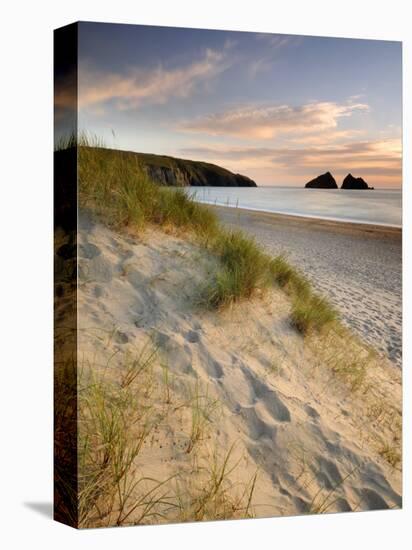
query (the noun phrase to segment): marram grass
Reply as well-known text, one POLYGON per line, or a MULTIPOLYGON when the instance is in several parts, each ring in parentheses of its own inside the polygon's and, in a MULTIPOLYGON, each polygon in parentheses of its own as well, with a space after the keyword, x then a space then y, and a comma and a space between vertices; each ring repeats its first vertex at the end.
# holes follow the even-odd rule
POLYGON ((250 298, 257 293, 275 285, 284 289, 292 299, 292 324, 303 334, 315 330, 320 330, 337 318, 337 314, 326 300, 316 295, 307 280, 281 256, 271 257, 252 239, 240 231, 228 231, 220 225, 215 214, 208 206, 195 202, 182 188, 169 188, 153 182, 135 156, 129 153, 104 148, 102 141, 82 134, 77 140, 73 137, 61 141, 57 150, 78 145, 78 180, 80 205, 96 212, 105 223, 117 229, 128 228, 141 232, 149 223, 191 233, 197 241, 219 260, 219 268, 206 286, 201 301, 207 307, 222 308, 240 300, 250 298))

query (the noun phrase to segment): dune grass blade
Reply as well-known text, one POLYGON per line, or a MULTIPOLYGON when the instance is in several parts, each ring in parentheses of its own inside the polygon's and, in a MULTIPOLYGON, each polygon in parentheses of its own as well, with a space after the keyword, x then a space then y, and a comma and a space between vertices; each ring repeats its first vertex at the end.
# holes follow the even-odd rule
POLYGON ((132 153, 107 149, 98 138, 83 133, 77 138, 70 136, 57 145, 57 150, 77 146, 78 152, 78 180, 80 205, 94 210, 107 224, 116 228, 129 228, 139 231, 145 228, 147 224, 156 224, 166 229, 170 228, 191 232, 200 244, 219 260, 219 266, 203 293, 201 302, 209 307, 216 308, 226 307, 237 301, 250 298, 257 293, 261 293, 275 283, 285 290, 293 300, 292 323, 303 334, 315 330, 319 330, 336 318, 336 313, 326 300, 314 294, 307 280, 281 256, 273 258, 266 254, 254 240, 239 231, 227 231, 220 225, 214 212, 205 205, 198 203, 181 188, 165 187, 152 181, 144 167, 132 153))
POLYGON ((319 331, 325 326, 336 320, 337 316, 334 310, 327 300, 313 293, 305 295, 297 294, 293 301, 291 316, 293 325, 297 328, 297 330, 305 334, 315 330, 319 331))
POLYGON ((151 223, 163 226, 173 226, 181 229, 192 230, 203 236, 211 235, 217 229, 217 220, 213 214, 208 208, 193 201, 184 190, 164 187, 153 183, 144 169, 133 155, 120 151, 115 151, 98 147, 89 147, 82 142, 78 148, 79 170, 78 176, 80 201, 83 205, 91 208, 99 213, 106 222, 115 227, 132 227, 139 230, 144 228, 146 224, 151 223))
POLYGON ((214 307, 224 306, 243 298, 249 298, 258 290, 262 291, 269 287, 273 282, 271 270, 271 259, 260 248, 253 239, 246 237, 241 231, 227 231, 221 230, 211 244, 210 248, 219 259, 221 264, 221 269, 217 271, 213 281, 206 291, 205 302, 214 307))

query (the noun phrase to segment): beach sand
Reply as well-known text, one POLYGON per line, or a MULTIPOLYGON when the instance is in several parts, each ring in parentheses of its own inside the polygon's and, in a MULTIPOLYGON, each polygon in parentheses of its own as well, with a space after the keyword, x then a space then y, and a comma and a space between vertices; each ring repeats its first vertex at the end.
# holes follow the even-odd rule
POLYGON ((306 275, 316 289, 328 298, 341 314, 342 321, 376 349, 388 356, 393 363, 400 367, 402 350, 402 234, 401 229, 382 226, 330 221, 260 212, 243 209, 214 206, 215 211, 224 225, 241 230, 252 236, 271 254, 283 254, 306 275))
MULTIPOLYGON (((215 260, 186 238, 152 228, 137 236, 116 233, 81 213, 79 221, 79 286, 78 291, 79 337, 79 366, 117 378, 122 373, 122 361, 148 343, 155 345, 158 358, 154 370, 152 417, 159 419, 136 460, 136 472, 156 480, 177 476, 167 489, 173 492, 179 479, 179 515, 173 510, 162 510, 164 516, 146 520, 152 522, 194 520, 194 511, 183 503, 202 491, 219 461, 229 454, 230 473, 223 498, 245 493, 257 473, 251 508, 256 517, 401 507, 401 463, 386 460, 393 448, 400 445, 401 374, 385 358, 374 363, 360 394, 343 383, 322 360, 321 347, 330 344, 316 339, 310 344, 290 326, 290 301, 279 288, 222 312, 206 311, 198 306, 199 293, 215 269, 215 260), (195 403, 199 390, 202 396, 202 433, 188 452, 195 403)), ((342 309, 345 319, 364 334, 363 323, 370 327, 369 336, 381 334, 392 343, 397 341, 399 322, 398 269, 399 239, 398 235, 366 236, 346 228, 341 230, 251 213, 219 209, 219 215, 226 224, 239 226, 256 235, 272 252, 284 251, 311 276, 318 289, 327 292, 342 309)), ((138 511, 126 520, 131 523, 138 520, 138 511)), ((202 518, 213 519, 213 513, 202 518)))

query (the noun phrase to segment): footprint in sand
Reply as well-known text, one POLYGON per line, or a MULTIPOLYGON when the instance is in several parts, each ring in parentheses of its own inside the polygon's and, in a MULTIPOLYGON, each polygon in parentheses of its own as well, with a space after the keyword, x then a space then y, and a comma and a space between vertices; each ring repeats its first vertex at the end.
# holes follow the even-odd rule
POLYGON ((219 379, 223 377, 223 370, 220 364, 215 360, 211 357, 210 356, 206 362, 206 369, 208 373, 212 378, 216 378, 219 379))
POLYGON ((117 331, 114 336, 114 339, 116 343, 121 344, 125 344, 129 342, 129 338, 127 334, 123 332, 119 331, 117 331))
POLYGON ((97 298, 99 298, 103 296, 105 292, 102 286, 98 285, 95 285, 94 290, 93 288, 94 296, 97 298))
POLYGON ((361 496, 362 500, 367 506, 368 510, 373 510, 388 509, 389 507, 386 501, 377 493, 371 489, 365 488, 361 490, 361 496))
POLYGON ((341 498, 336 499, 336 501, 334 503, 334 507, 337 511, 342 512, 349 512, 353 510, 346 499, 341 497, 341 498))
POLYGON ((321 456, 317 457, 318 470, 315 474, 318 480, 326 489, 331 490, 338 486, 342 483, 342 477, 338 468, 335 463, 321 456))
POLYGON ((172 336, 160 331, 156 331, 153 335, 153 340, 167 360, 167 364, 171 371, 177 374, 195 374, 192 365, 192 353, 188 345, 183 345, 180 343, 172 336))
POLYGON ((277 431, 275 426, 271 426, 262 420, 258 415, 254 407, 241 407, 240 413, 243 418, 244 419, 248 429, 249 435, 253 440, 259 440, 263 438, 267 438, 271 441, 273 441, 276 435, 276 431, 277 431))
POLYGON ((113 271, 110 262, 99 253, 94 255, 92 258, 85 257, 81 257, 78 266, 79 280, 86 282, 110 283, 113 277, 113 271))
POLYGON ((306 413, 312 418, 315 419, 319 419, 320 416, 316 409, 311 406, 307 404, 304 408, 306 413))
POLYGON ((242 371, 252 387, 256 397, 256 399, 262 401, 265 407, 274 419, 280 422, 290 422, 291 418, 289 409, 284 404, 273 389, 270 389, 265 383, 260 380, 248 369, 244 366, 242 366, 242 371))
POLYGON ((199 333, 193 330, 189 330, 186 335, 186 340, 190 343, 198 343, 200 339, 200 337, 199 333))
POLYGON ((78 256, 81 258, 89 259, 89 260, 101 255, 101 250, 95 245, 91 243, 86 243, 84 244, 79 244, 78 247, 78 256))
POLYGON ((303 514, 303 513, 307 513, 310 508, 310 503, 301 498, 301 497, 296 496, 292 499, 298 513, 303 514))
POLYGON ((221 365, 211 354, 205 345, 199 340, 199 359, 200 357, 202 367, 206 370, 206 372, 210 377, 215 379, 219 379, 223 378, 224 374, 223 369, 221 365))
POLYGON ((365 487, 365 490, 370 490, 374 493, 378 492, 378 495, 384 495, 385 498, 395 503, 397 507, 402 507, 402 497, 393 489, 388 480, 382 472, 379 466, 371 463, 365 470, 362 477, 363 484, 370 487, 365 487))

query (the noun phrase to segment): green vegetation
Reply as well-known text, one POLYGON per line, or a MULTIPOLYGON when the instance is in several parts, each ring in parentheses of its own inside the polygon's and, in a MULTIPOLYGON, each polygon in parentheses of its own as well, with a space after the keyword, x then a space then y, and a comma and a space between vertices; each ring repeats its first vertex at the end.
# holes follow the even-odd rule
POLYGON ((400 463, 402 458, 398 448, 385 443, 378 451, 381 457, 385 459, 393 468, 396 468, 399 463, 400 463))
MULTIPOLYGON (((271 258, 250 238, 238 231, 228 231, 220 226, 214 213, 207 206, 197 203, 182 190, 156 184, 150 178, 141 163, 141 154, 104 149, 101 142, 81 136, 78 146, 78 169, 79 199, 81 206, 92 209, 108 224, 117 228, 127 228, 137 231, 144 229, 147 224, 156 224, 167 230, 189 231, 198 243, 219 259, 220 267, 205 289, 201 302, 209 307, 220 308, 262 292, 275 283, 285 290, 292 298, 292 323, 303 335, 314 330, 318 331, 336 319, 336 314, 328 302, 314 293, 307 280, 282 257, 271 258)), ((74 139, 69 139, 66 143, 62 142, 61 147, 72 146, 74 139)))
POLYGON ((219 258, 221 266, 206 289, 204 301, 212 307, 224 307, 243 298, 249 298, 258 290, 263 290, 274 283, 271 268, 273 260, 263 252, 253 239, 247 237, 240 231, 233 232, 220 229, 209 246, 213 253, 219 258))
MULTIPOLYGON (((156 418, 151 412, 150 400, 153 390, 152 361, 147 358, 140 356, 129 361, 127 357, 121 370, 125 373, 120 382, 104 375, 94 374, 92 369, 83 368, 79 374, 78 389, 78 419, 79 425, 78 456, 79 524, 84 527, 91 526, 109 517, 114 524, 122 524, 135 484, 143 483, 143 478, 134 469, 134 463, 140 452, 146 438, 152 429, 156 418), (138 376, 140 380, 139 384, 134 384, 138 376)), ((157 489, 161 487, 162 483, 151 479, 149 489, 144 494, 139 511, 143 522, 153 508, 147 504, 152 504, 159 498, 157 489)))
POLYGON ((177 158, 168 156, 126 151, 122 151, 107 148, 101 139, 95 137, 91 138, 85 132, 77 138, 74 134, 59 139, 55 147, 56 152, 73 147, 88 147, 95 150, 94 152, 102 162, 111 162, 113 158, 121 156, 123 162, 129 165, 138 165, 143 173, 149 176, 152 181, 163 186, 174 186, 181 187, 193 185, 199 186, 250 187, 256 187, 256 183, 249 178, 240 174, 235 174, 224 168, 210 163, 177 158))
POLYGON ((285 260, 284 256, 278 256, 273 258, 270 267, 272 275, 277 284, 287 292, 291 296, 297 296, 308 297, 311 292, 310 285, 306 278, 305 278, 285 260))
POLYGON ((93 209, 110 225, 118 228, 129 227, 139 230, 143 229, 147 223, 157 224, 163 227, 175 227, 179 229, 190 230, 205 236, 210 235, 216 230, 217 222, 210 210, 191 200, 182 189, 174 189, 154 184, 138 162, 138 157, 122 152, 87 146, 81 144, 78 149, 78 168, 79 200, 82 205, 93 209))
POLYGON ((188 444, 186 450, 188 454, 194 449, 195 445, 203 439, 206 426, 212 421, 212 416, 218 405, 217 400, 210 398, 207 389, 203 393, 197 380, 193 389, 194 390, 189 392, 192 411, 191 418, 191 430, 188 444))
POLYGON ((156 182, 165 185, 183 186, 187 185, 214 186, 257 186, 254 182, 245 176, 238 174, 234 174, 225 168, 210 163, 177 158, 168 156, 131 152, 127 154, 131 157, 136 157, 139 164, 143 166, 156 182))
MULTIPOLYGON (((62 351, 63 346, 61 346, 55 360, 54 375, 54 495, 55 520, 72 525, 76 525, 78 521, 77 489, 77 375, 75 362, 62 351)), ((73 332, 65 329, 66 342, 73 338, 73 332)), ((57 342, 58 337, 57 333, 61 334, 61 327, 57 327, 55 334, 57 342)))
POLYGON ((177 396, 168 380, 166 394, 162 387, 165 381, 156 351, 146 345, 134 356, 125 356, 115 366, 108 363, 103 369, 87 363, 80 369, 78 380, 78 497, 78 523, 80 527, 92 527, 186 521, 253 517, 252 498, 256 481, 256 473, 248 483, 235 485, 232 474, 240 464, 232 459, 233 445, 228 450, 215 448, 212 452, 205 446, 198 450, 212 421, 212 414, 218 403, 205 392, 201 392, 198 384, 188 390, 188 399, 177 396), (147 459, 147 451, 151 457, 162 426, 167 426, 167 419, 176 417, 177 411, 186 416, 192 415, 192 424, 187 434, 179 433, 166 443, 174 453, 183 439, 185 463, 161 479, 148 475, 142 465, 147 459))
MULTIPOLYGON (((57 431, 61 448, 65 453, 70 443, 78 454, 78 473, 79 509, 70 511, 82 527, 175 521, 206 520, 253 516, 252 499, 256 482, 256 475, 236 492, 232 474, 239 463, 233 460, 233 447, 211 451, 206 447, 219 403, 197 383, 189 389, 187 399, 182 401, 177 397, 166 365, 159 363, 156 351, 149 344, 134 356, 124 355, 114 369, 87 364, 81 371, 76 385, 73 375, 61 377, 61 395, 70 394, 72 399, 63 399, 56 415, 57 431), (173 471, 163 479, 150 478, 140 467, 153 450, 153 440, 168 418, 181 414, 190 421, 181 423, 188 432, 173 433, 167 441, 172 446, 180 445, 188 470, 173 471), (64 418, 77 407, 79 434, 77 442, 67 442, 64 418)), ((218 267, 202 294, 201 304, 213 308, 223 308, 243 299, 250 298, 277 284, 291 299, 291 324, 303 334, 309 336, 308 345, 320 363, 327 366, 332 376, 345 382, 353 390, 363 387, 368 364, 373 358, 367 349, 337 322, 336 313, 327 301, 314 293, 308 281, 281 256, 273 258, 266 254, 254 240, 237 231, 228 231, 221 227, 212 209, 191 200, 183 190, 164 187, 153 182, 140 164, 138 156, 120 151, 107 150, 82 138, 78 146, 78 176, 80 205, 91 210, 112 227, 138 233, 153 223, 164 230, 185 232, 217 260, 218 267)), ((328 493, 315 495, 310 507, 311 511, 322 512, 329 510, 336 495, 337 487, 328 493)), ((382 443, 378 453, 395 468, 401 457, 396 444, 382 443)), ((75 146, 75 139, 59 144, 60 149, 75 146)), ((62 490, 63 498, 75 503, 75 495, 65 496, 62 490)))
POLYGON ((292 308, 291 315, 292 323, 298 331, 304 334, 314 331, 319 331, 325 326, 329 325, 337 319, 337 313, 326 299, 313 292, 308 281, 282 257, 278 256, 272 260, 271 270, 275 281, 292 297, 292 308))
POLYGON ((315 330, 320 331, 324 326, 329 324, 336 320, 336 313, 327 300, 313 293, 309 293, 306 295, 297 294, 293 300, 291 316, 292 318, 292 323, 301 333, 307 333, 315 330))
POLYGON ((330 489, 326 491, 321 487, 314 496, 309 506, 308 513, 311 514, 324 514, 329 512, 331 507, 340 499, 339 491, 344 485, 345 481, 354 475, 359 469, 359 467, 356 467, 348 473, 334 486, 330 489))

